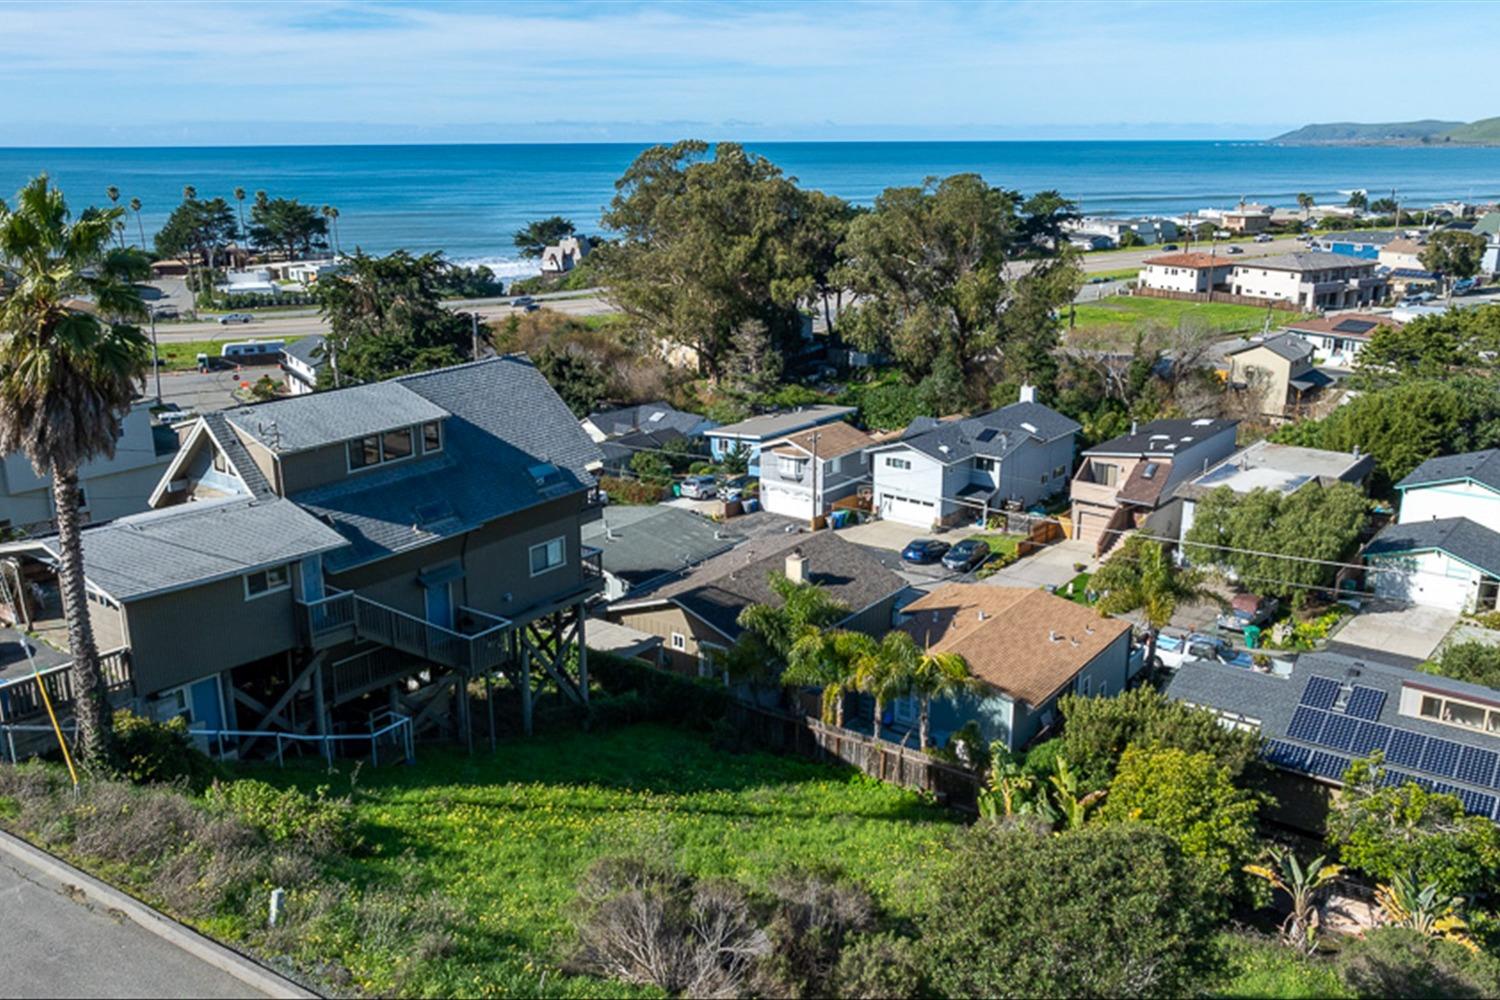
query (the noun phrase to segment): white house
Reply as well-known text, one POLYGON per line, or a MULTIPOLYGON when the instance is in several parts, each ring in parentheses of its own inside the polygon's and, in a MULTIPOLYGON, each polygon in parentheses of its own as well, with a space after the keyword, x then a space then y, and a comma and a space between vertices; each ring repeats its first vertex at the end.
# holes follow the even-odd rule
POLYGON ((329 363, 323 352, 325 337, 313 335, 300 338, 281 347, 281 366, 285 376, 284 381, 288 394, 293 396, 312 393, 317 390, 320 373, 329 363))
POLYGON ((1500 448, 1429 459, 1396 485, 1400 495, 1398 520, 1381 531, 1367 546, 1364 553, 1374 593, 1389 600, 1438 607, 1457 612, 1494 610, 1500 581, 1500 448))
POLYGON ((875 443, 874 438, 844 422, 834 422, 764 443, 760 465, 760 502, 767 511, 807 520, 826 514, 832 502, 854 494, 861 485, 868 483, 869 458, 864 451, 875 443))
POLYGON ((898 440, 869 448, 874 508, 882 518, 919 527, 987 517, 989 512, 1010 505, 1028 506, 1065 488, 1073 463, 1075 434, 1082 428, 1078 423, 1034 401, 1026 400, 969 418, 944 421, 932 418, 917 418, 898 440))
POLYGON ((568 236, 555 245, 550 245, 544 248, 540 265, 543 273, 562 273, 572 270, 591 252, 591 241, 586 237, 568 236))
POLYGON ((1376 260, 1314 251, 1296 251, 1287 253, 1251 258, 1236 263, 1230 275, 1231 292, 1238 295, 1291 302, 1306 310, 1366 307, 1381 300, 1386 292, 1386 281, 1375 274, 1376 260))
POLYGON ((1306 342, 1314 350, 1314 364, 1324 364, 1339 368, 1352 368, 1362 349, 1380 329, 1391 328, 1398 329, 1403 325, 1388 315, 1353 313, 1344 313, 1291 322, 1282 327, 1285 332, 1306 342))
POLYGON ((1205 293, 1218 289, 1225 289, 1235 262, 1232 258, 1210 254, 1193 252, 1169 254, 1146 259, 1136 281, 1146 288, 1187 293, 1205 293))

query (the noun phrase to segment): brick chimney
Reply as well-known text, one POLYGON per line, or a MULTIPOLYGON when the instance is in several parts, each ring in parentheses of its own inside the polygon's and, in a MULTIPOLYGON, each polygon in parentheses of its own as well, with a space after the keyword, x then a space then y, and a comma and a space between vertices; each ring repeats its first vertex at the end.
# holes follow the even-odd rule
POLYGON ((808 582, 807 578, 806 559, 799 549, 794 549, 785 557, 785 575, 791 582, 799 584, 808 582))

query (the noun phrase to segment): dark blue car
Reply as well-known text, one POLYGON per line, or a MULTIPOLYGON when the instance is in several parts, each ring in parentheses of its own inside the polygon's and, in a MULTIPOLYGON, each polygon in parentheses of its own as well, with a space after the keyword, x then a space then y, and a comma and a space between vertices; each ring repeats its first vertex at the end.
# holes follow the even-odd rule
POLYGON ((904 562, 922 565, 935 563, 940 561, 950 548, 948 543, 932 539, 917 539, 909 543, 902 551, 901 558, 904 562))
POLYGON ((948 569, 963 573, 969 572, 981 566, 990 556, 990 549, 987 543, 981 540, 971 538, 960 541, 951 547, 942 560, 943 565, 948 569))

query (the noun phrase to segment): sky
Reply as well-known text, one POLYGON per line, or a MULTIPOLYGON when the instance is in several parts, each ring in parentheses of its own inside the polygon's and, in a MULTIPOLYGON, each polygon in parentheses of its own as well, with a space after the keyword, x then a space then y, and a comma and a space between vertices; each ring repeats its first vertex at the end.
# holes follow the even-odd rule
POLYGON ((746 140, 1264 138, 1309 122, 1479 118, 1500 115, 1500 96, 1484 53, 1464 41, 1497 37, 1500 3, 1142 3, 787 2, 783 3, 360 3, 329 0, 290 2, 0 2, 0 145, 194 145, 375 142, 657 141, 685 133, 746 140))

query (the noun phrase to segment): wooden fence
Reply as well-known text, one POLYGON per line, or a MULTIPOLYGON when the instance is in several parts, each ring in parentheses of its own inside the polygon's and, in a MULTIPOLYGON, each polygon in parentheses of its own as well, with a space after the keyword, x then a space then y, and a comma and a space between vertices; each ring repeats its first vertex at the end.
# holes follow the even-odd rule
POLYGON ((737 701, 730 707, 729 718, 739 733, 749 741, 776 752, 795 754, 825 762, 847 764, 875 778, 899 786, 931 793, 938 802, 971 814, 977 812, 977 794, 981 787, 981 776, 961 767, 936 760, 921 751, 827 724, 811 716, 798 716, 737 701))
POLYGON ((1146 287, 1138 284, 1131 293, 1136 296, 1184 301, 1206 302, 1210 301, 1218 303, 1251 306, 1294 312, 1300 311, 1299 304, 1286 300, 1240 295, 1219 291, 1212 292, 1212 300, 1208 293, 1183 291, 1146 287))

